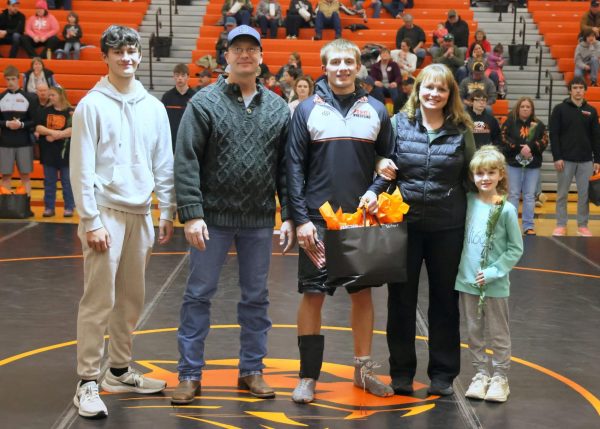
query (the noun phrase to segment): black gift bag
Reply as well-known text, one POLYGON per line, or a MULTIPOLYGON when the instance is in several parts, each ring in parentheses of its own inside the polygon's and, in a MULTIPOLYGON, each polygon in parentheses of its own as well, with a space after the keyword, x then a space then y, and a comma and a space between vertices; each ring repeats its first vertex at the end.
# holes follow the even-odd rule
POLYGON ((328 277, 327 286, 375 286, 383 283, 400 282, 406 281, 407 249, 407 226, 405 221, 401 223, 385 224, 377 226, 349 228, 338 230, 327 230, 325 234, 325 248, 328 277))
POLYGON ((0 195, 0 218, 9 219, 24 219, 31 216, 30 205, 30 197, 25 194, 9 194, 7 195, 0 195))
POLYGON ((588 191, 589 201, 590 202, 597 206, 600 206, 600 175, 596 175, 591 178, 589 182, 589 187, 588 191))

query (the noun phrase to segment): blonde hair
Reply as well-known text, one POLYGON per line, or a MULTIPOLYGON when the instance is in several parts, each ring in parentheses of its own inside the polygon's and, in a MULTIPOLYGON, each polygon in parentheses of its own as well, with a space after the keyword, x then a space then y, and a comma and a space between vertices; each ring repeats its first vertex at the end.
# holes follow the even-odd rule
POLYGON ((341 39, 335 39, 322 47, 320 53, 320 57, 323 66, 327 65, 328 59, 331 52, 342 52, 349 51, 353 53, 356 60, 358 66, 361 62, 361 52, 356 44, 348 40, 340 38, 341 39))
POLYGON ((443 109, 445 120, 457 127, 473 129, 473 123, 471 118, 464 108, 460 95, 457 83, 450 69, 444 65, 440 64, 430 64, 419 73, 416 79, 411 93, 405 105, 402 110, 411 121, 415 121, 416 116, 416 112, 420 107, 419 93, 421 85, 425 82, 431 81, 445 84, 448 88, 449 92, 448 100, 443 109))
POLYGON ((498 169, 503 177, 499 181, 496 188, 499 195, 508 195, 508 173, 507 173, 505 156, 493 145, 485 145, 476 151, 471 160, 469 166, 469 179, 474 182, 474 173, 481 169, 498 169))
POLYGON ((72 106, 68 100, 65 89, 61 87, 55 86, 53 86, 48 89, 51 91, 53 91, 57 93, 62 110, 67 109, 72 107, 72 106))

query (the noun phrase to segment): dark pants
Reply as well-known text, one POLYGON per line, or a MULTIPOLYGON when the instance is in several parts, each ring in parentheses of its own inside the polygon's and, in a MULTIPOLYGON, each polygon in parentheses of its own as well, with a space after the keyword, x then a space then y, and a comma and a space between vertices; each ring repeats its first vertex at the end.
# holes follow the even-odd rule
POLYGON ((294 36, 299 37, 299 29, 302 28, 310 27, 310 23, 306 21, 299 15, 288 15, 285 20, 286 32, 286 36, 294 36))
POLYGON ((55 36, 50 37, 44 42, 34 42, 32 38, 26 35, 21 38, 21 45, 26 52, 29 57, 32 58, 38 56, 35 51, 34 47, 35 48, 42 46, 45 48, 41 55, 41 57, 45 58, 47 49, 54 51, 59 47, 60 43, 59 39, 55 36))
POLYGON ((21 44, 21 40, 22 36, 20 33, 15 33, 11 34, 6 34, 8 35, 0 40, 0 45, 6 45, 10 44, 11 46, 9 57, 14 58, 17 56, 18 50, 21 44))
POLYGON ((316 16, 315 25, 315 34, 317 38, 321 38, 323 28, 333 28, 335 32, 335 37, 337 38, 341 37, 341 32, 342 32, 340 16, 337 12, 334 12, 331 17, 327 18, 322 12, 318 12, 316 16))
POLYGON ((420 271, 424 260, 428 274, 429 288, 429 307, 428 311, 429 331, 429 363, 427 373, 430 378, 445 381, 451 383, 460 372, 460 344, 458 294, 454 289, 463 244, 464 232, 463 228, 444 231, 428 232, 421 231, 408 225, 408 247, 407 268, 408 280, 403 283, 389 284, 387 334, 387 340, 390 353, 390 373, 392 380, 397 379, 411 380, 415 377, 417 363, 415 347, 416 323, 416 312, 420 271))
POLYGON ((261 30, 261 34, 263 38, 267 37, 267 30, 269 30, 269 37, 273 39, 277 38, 278 24, 278 19, 268 19, 264 16, 258 16, 258 23, 261 30))
MULTIPOLYGON (((241 9, 234 15, 233 16, 236 20, 237 25, 250 25, 250 23, 251 15, 249 11, 244 9, 241 9)), ((228 16, 224 14, 223 18, 223 22, 226 22, 225 21, 228 16)))

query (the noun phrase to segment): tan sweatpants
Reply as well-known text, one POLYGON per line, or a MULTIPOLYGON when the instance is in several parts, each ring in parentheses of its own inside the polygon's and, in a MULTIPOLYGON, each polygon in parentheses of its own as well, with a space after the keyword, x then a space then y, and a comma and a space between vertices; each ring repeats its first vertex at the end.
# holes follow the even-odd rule
POLYGON ((131 361, 132 333, 139 319, 144 304, 145 282, 145 271, 151 252, 154 241, 154 231, 151 214, 142 215, 128 213, 99 206, 101 220, 111 239, 110 248, 104 252, 98 252, 88 247, 83 225, 79 225, 78 234, 82 244, 84 263, 84 292, 80 302, 77 323, 77 372, 81 379, 97 379, 100 374, 101 363, 104 353, 104 336, 107 332, 110 337, 108 351, 110 367, 122 368, 127 367, 131 361))

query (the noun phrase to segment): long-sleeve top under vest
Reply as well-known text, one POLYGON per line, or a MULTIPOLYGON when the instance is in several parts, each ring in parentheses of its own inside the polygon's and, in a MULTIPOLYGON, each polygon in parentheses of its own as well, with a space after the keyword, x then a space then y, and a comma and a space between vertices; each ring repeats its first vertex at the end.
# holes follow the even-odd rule
POLYGON ((464 186, 468 173, 468 156, 466 144, 467 133, 472 131, 459 128, 447 122, 439 130, 431 142, 427 130, 422 123, 421 111, 417 110, 414 120, 409 119, 404 111, 397 114, 392 121, 396 128, 396 145, 393 159, 398 167, 397 182, 404 200, 410 207, 405 219, 411 224, 422 230, 433 231, 463 228, 465 223, 466 207, 466 191, 464 186))
POLYGON ((393 150, 393 140, 389 117, 384 105, 367 94, 361 89, 356 91, 351 97, 351 106, 344 116, 338 107, 339 105, 325 78, 317 81, 315 94, 302 102, 295 111, 290 128, 287 145, 287 161, 288 193, 292 217, 297 226, 321 218, 318 208, 328 200, 334 209, 340 207, 346 212, 356 210, 361 196, 369 189, 378 194, 390 184, 379 176, 374 180, 375 161, 377 156, 389 157, 393 150))
POLYGON ((20 89, 14 92, 7 90, 0 94, 0 147, 24 147, 32 145, 30 137, 30 129, 34 124, 34 104, 29 95, 20 89), (7 127, 6 122, 17 118, 23 124, 22 128, 14 130, 7 127))

